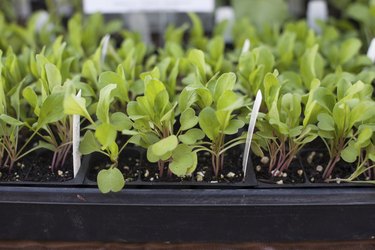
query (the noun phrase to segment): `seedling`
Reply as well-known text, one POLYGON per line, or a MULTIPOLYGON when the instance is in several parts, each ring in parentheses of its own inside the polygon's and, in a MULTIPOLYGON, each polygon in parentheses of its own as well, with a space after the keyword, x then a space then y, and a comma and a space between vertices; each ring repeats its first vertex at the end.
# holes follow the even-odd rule
POLYGON ((118 132, 128 130, 132 127, 132 123, 126 114, 120 112, 110 113, 110 105, 113 101, 115 94, 116 84, 109 84, 101 89, 96 111, 97 122, 93 120, 86 108, 86 100, 82 97, 76 96, 74 92, 68 91, 66 93, 64 101, 64 110, 66 114, 77 114, 87 119, 91 123, 83 138, 80 145, 80 150, 83 155, 92 154, 90 153, 97 152, 103 154, 109 158, 111 162, 109 169, 104 169, 99 172, 97 179, 99 189, 104 193, 111 192, 109 191, 117 192, 121 190, 125 184, 124 178, 120 170, 117 168, 119 155, 126 147, 130 140, 126 140, 120 148, 116 141, 118 132))
MULTIPOLYGON (((265 76, 264 83, 264 99, 267 112, 264 117, 257 122, 257 126, 258 130, 254 137, 254 142, 252 145, 252 149, 255 154, 261 157, 265 156, 265 152, 269 157, 269 172, 276 176, 281 175, 290 165, 302 147, 315 139, 317 135, 315 126, 305 121, 302 124, 301 116, 303 113, 301 105, 301 97, 297 94, 288 93, 284 95, 280 94, 280 83, 277 78, 278 74, 275 71, 273 74, 269 73, 265 76)), ((312 104, 308 103, 304 113, 307 115, 312 104)))

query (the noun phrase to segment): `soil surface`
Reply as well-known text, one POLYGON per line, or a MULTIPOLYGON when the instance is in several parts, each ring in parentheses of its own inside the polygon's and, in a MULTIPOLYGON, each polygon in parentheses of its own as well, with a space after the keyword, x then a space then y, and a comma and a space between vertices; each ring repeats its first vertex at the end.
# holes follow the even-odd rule
POLYGON ((22 182, 20 181, 29 182, 62 182, 67 181, 73 179, 73 168, 72 157, 68 157, 63 167, 52 172, 50 164, 51 164, 53 155, 52 152, 45 152, 41 153, 37 153, 28 155, 16 163, 10 172, 8 167, 0 166, 0 182, 22 182))
POLYGON ((204 177, 202 181, 209 182, 230 183, 241 182, 243 179, 242 161, 243 159, 242 149, 238 149, 230 150, 224 153, 224 166, 222 170, 223 171, 219 171, 218 177, 215 176, 213 170, 211 162, 211 155, 207 152, 203 152, 198 155, 198 164, 195 176, 195 180, 200 181, 204 177))
MULTIPOLYGON (((322 176, 325 169, 329 161, 329 155, 327 151, 321 150, 311 150, 307 151, 302 151, 300 155, 301 162, 305 169, 308 180, 312 183, 326 183, 322 176)), ((346 163, 341 159, 336 165, 332 173, 331 179, 342 178, 348 178, 355 170, 355 165, 346 163)))
MULTIPOLYGON (((140 166, 141 158, 140 152, 136 150, 125 150, 125 152, 119 156, 119 161, 118 166, 119 170, 123 173, 124 178, 126 182, 131 182, 137 180, 139 175, 138 170, 140 166)), ((92 181, 96 182, 98 173, 103 169, 107 169, 111 166, 111 162, 106 157, 99 154, 93 154, 89 164, 90 164, 90 168, 87 175, 87 178, 92 181)))
POLYGON ((140 176, 142 181, 153 182, 183 182, 190 181, 204 183, 234 183, 243 181, 242 160, 242 150, 235 148, 227 151, 224 156, 224 166, 222 171, 220 171, 217 177, 214 174, 211 161, 211 156, 209 152, 202 152, 198 153, 198 166, 194 172, 193 176, 179 177, 169 172, 167 163, 164 168, 164 173, 162 177, 159 176, 159 171, 157 165, 149 162, 145 162, 141 168, 141 172, 140 176))
MULTIPOLYGON (((168 171, 168 163, 165 163, 163 176, 160 176, 157 164, 148 162, 144 151, 132 150, 127 149, 119 158, 119 165, 118 167, 123 174, 126 181, 129 182, 139 180, 143 182, 174 183, 184 183, 188 184, 192 182, 211 183, 234 183, 243 181, 242 160, 242 150, 236 149, 229 150, 225 155, 224 166, 223 170, 219 173, 218 178, 214 176, 211 163, 211 155, 205 151, 198 154, 198 164, 197 168, 192 176, 180 177, 177 176, 168 171)), ((90 168, 87 177, 90 181, 96 182, 97 176, 100 170, 110 168, 111 162, 106 157, 99 154, 93 154, 89 162, 90 168)))
POLYGON ((261 182, 265 183, 274 184, 292 184, 305 183, 306 180, 303 168, 300 163, 298 159, 293 160, 291 164, 287 170, 283 172, 278 173, 274 172, 269 172, 269 161, 267 161, 268 155, 264 158, 256 157, 253 158, 253 162, 257 179, 261 182))

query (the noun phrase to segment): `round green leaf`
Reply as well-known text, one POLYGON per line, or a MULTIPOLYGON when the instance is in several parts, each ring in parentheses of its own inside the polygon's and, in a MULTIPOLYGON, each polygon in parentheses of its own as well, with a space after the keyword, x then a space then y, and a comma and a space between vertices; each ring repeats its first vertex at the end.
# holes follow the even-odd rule
POLYGON ((173 173, 178 176, 185 176, 187 173, 189 168, 191 168, 194 164, 194 158, 193 154, 194 154, 189 146, 182 144, 181 144, 173 151, 172 156, 173 161, 169 164, 169 168, 172 172, 173 173))
POLYGON ((181 127, 179 128, 182 130, 186 130, 191 128, 195 126, 198 122, 198 118, 199 117, 195 116, 195 111, 191 108, 187 108, 186 110, 182 112, 180 120, 181 127))
POLYGON ((320 113, 322 114, 319 114, 317 118, 318 118, 318 125, 317 125, 319 129, 326 131, 333 131, 335 130, 335 126, 333 118, 329 114, 325 113, 320 113))
POLYGON ((160 157, 171 151, 172 151, 176 148, 178 144, 178 140, 176 136, 175 135, 171 135, 157 142, 151 146, 152 154, 153 154, 160 157))
POLYGON ((129 117, 127 117, 125 113, 120 112, 116 112, 110 115, 110 122, 112 125, 117 131, 130 130, 132 126, 132 123, 129 117))
POLYGON ((190 145, 196 143, 196 141, 203 139, 205 135, 202 130, 195 128, 188 130, 185 134, 181 135, 178 137, 182 143, 190 145))
POLYGON ((341 158, 345 161, 351 163, 352 163, 357 159, 358 153, 358 152, 355 147, 351 144, 349 144, 341 153, 341 158))
POLYGON ((100 171, 97 177, 97 182, 99 190, 103 193, 116 192, 117 192, 121 191, 125 184, 125 181, 123 176, 121 172, 118 168, 111 168, 109 169, 100 171))
POLYGON ((81 141, 79 147, 79 151, 84 155, 90 154, 97 151, 100 151, 100 146, 93 133, 91 132, 93 131, 87 131, 81 141))

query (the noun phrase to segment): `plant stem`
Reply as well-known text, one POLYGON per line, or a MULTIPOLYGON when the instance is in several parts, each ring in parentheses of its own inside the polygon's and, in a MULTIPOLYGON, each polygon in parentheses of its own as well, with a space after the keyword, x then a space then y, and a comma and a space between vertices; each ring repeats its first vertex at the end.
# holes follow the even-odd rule
POLYGON ((342 150, 344 146, 345 141, 343 138, 339 138, 338 143, 339 144, 333 143, 332 142, 331 148, 332 156, 331 156, 326 168, 324 172, 322 177, 325 179, 328 179, 331 175, 337 163, 340 159, 340 153, 342 150))

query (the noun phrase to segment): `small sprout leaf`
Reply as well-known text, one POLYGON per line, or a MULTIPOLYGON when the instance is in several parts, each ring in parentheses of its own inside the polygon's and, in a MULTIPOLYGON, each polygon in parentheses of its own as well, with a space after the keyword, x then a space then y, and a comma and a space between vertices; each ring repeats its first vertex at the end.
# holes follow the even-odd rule
POLYGON ((130 119, 124 113, 120 112, 116 112, 110 115, 110 122, 113 127, 118 131, 123 131, 130 130, 132 127, 132 123, 130 119))
POLYGON ((98 125, 95 132, 95 136, 101 145, 103 150, 109 147, 116 140, 117 132, 116 130, 111 124, 107 123, 103 123, 99 125, 98 125))
POLYGON ((125 184, 125 181, 123 176, 121 172, 118 168, 111 168, 109 169, 105 169, 100 171, 97 177, 98 188, 102 193, 117 192, 121 191, 125 184))
POLYGON ((178 137, 182 143, 189 145, 194 144, 198 141, 204 138, 205 135, 202 130, 195 128, 188 130, 185 134, 181 135, 178 137))
POLYGON ((100 145, 96 139, 92 131, 87 131, 81 141, 79 146, 79 150, 83 155, 87 155, 92 153, 95 152, 99 152, 100 150, 100 145))
POLYGON ((12 126, 19 126, 23 125, 23 122, 20 121, 16 119, 5 114, 1 114, 0 116, 0 120, 12 126))
POLYGON ((189 129, 193 127, 197 124, 198 124, 198 118, 199 117, 195 116, 195 111, 191 108, 187 108, 186 110, 182 112, 180 120, 181 126, 180 130, 185 130, 189 129))
POLYGON ((194 164, 196 164, 194 157, 195 152, 194 154, 189 146, 182 144, 181 144, 173 151, 172 156, 173 161, 169 164, 169 168, 172 172, 173 173, 178 176, 185 176, 190 168, 194 167, 194 164))
POLYGON ((157 142, 151 146, 152 155, 153 154, 159 157, 160 157, 164 155, 169 152, 173 151, 177 146, 178 144, 178 140, 176 136, 175 135, 171 135, 157 142))

